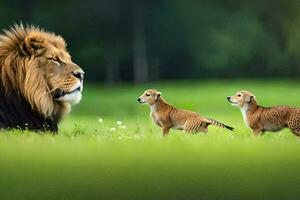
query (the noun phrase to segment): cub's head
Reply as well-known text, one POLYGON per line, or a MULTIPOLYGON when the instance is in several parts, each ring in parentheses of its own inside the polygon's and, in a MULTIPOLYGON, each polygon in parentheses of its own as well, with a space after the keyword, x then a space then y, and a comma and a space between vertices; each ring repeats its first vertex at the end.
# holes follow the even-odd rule
POLYGON ((228 96, 227 99, 232 105, 241 107, 241 108, 245 106, 246 105, 253 104, 251 103, 256 103, 256 99, 254 95, 248 91, 244 91, 245 90, 241 91, 238 91, 235 95, 231 96, 228 96))
POLYGON ((13 92, 19 94, 25 98, 32 108, 46 117, 50 117, 59 113, 68 112, 71 104, 78 103, 81 98, 81 94, 83 87, 84 72, 79 66, 72 61, 71 57, 66 48, 66 44, 63 38, 54 34, 32 26, 25 27, 21 25, 18 25, 6 31, 0 37, 0 55, 1 77, 1 82, 7 93, 13 92))
POLYGON ((154 89, 149 89, 147 90, 137 99, 139 103, 144 104, 152 105, 156 103, 156 101, 160 98, 161 94, 162 93, 154 89))

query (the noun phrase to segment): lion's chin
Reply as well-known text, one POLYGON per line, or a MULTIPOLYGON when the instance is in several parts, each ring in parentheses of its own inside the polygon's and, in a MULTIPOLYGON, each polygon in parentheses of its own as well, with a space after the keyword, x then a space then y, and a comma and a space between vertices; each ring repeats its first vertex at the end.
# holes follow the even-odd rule
POLYGON ((82 96, 81 91, 81 89, 79 88, 71 92, 68 92, 66 93, 61 90, 60 89, 56 90, 56 92, 54 96, 54 99, 57 101, 64 102, 72 104, 76 104, 80 102, 82 96))
POLYGON ((76 104, 80 102, 82 95, 80 91, 75 91, 69 94, 66 94, 58 99, 56 100, 66 102, 72 104, 76 104))

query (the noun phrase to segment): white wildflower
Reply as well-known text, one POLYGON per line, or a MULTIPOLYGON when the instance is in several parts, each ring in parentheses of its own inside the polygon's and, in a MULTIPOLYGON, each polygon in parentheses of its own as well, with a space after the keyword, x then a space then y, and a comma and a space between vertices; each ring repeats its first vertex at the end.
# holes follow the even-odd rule
POLYGON ((112 131, 116 131, 116 129, 117 128, 113 127, 109 129, 112 131))
POLYGON ((103 118, 100 118, 98 119, 99 123, 103 123, 103 118))
POLYGON ((134 137, 134 139, 136 139, 140 138, 140 136, 136 134, 132 137, 134 137))
POLYGON ((127 126, 123 125, 119 127, 122 129, 127 129, 127 126))
POLYGON ((122 125, 122 121, 117 121, 117 125, 121 126, 122 125))

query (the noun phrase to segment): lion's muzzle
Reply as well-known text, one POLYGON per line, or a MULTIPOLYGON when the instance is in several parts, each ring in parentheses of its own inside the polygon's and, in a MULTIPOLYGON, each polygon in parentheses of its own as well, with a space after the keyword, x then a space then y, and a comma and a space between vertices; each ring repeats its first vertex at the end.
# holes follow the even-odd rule
POLYGON ((78 103, 81 99, 82 94, 81 93, 83 89, 83 86, 84 72, 79 66, 74 63, 71 63, 74 65, 72 65, 74 69, 70 72, 69 76, 71 81, 70 81, 65 84, 69 86, 65 89, 65 87, 60 88, 56 89, 53 93, 53 97, 56 101, 60 101, 67 102, 73 104, 74 104, 78 103))
POLYGON ((56 89, 52 94, 54 99, 57 99, 63 96, 63 90, 59 89, 56 89))
POLYGON ((83 81, 84 77, 84 73, 83 70, 77 70, 72 72, 73 76, 80 80, 81 81, 83 81))

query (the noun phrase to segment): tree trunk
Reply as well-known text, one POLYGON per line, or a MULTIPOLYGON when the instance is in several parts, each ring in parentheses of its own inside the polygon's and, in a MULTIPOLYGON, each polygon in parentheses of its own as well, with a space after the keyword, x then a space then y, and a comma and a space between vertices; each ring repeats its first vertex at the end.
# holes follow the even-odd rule
POLYGON ((147 50, 145 32, 145 18, 144 13, 145 13, 142 7, 143 6, 136 6, 133 12, 133 62, 134 82, 137 83, 144 83, 149 81, 149 72, 148 67, 147 50))
POLYGON ((113 50, 111 50, 109 55, 108 56, 107 64, 106 69, 106 84, 111 86, 112 85, 116 84, 120 79, 120 71, 119 66, 120 68, 119 61, 119 56, 117 52, 113 50))

